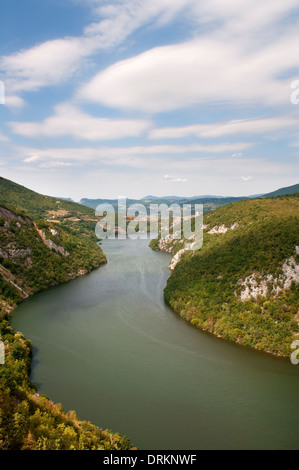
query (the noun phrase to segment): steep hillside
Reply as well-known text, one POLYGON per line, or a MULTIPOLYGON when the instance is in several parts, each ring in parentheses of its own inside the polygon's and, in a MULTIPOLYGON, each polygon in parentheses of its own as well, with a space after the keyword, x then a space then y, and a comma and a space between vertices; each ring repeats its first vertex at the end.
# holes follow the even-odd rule
POLYGON ((94 230, 96 222, 93 211, 70 202, 43 196, 2 178, 0 182, 0 340, 5 346, 5 364, 0 364, 0 450, 16 450, 103 449, 116 450, 133 448, 128 439, 110 431, 104 431, 84 421, 80 421, 74 411, 65 413, 60 404, 55 404, 46 398, 37 394, 34 386, 29 379, 31 360, 32 345, 22 334, 14 331, 9 324, 10 314, 18 303, 35 293, 41 290, 84 274, 106 262, 106 258, 96 241, 94 230))
POLYGON ((86 207, 68 200, 56 198, 40 194, 25 187, 4 178, 0 176, 0 204, 3 206, 8 208, 21 215, 25 215, 35 219, 41 218, 53 220, 57 217, 59 221, 63 221, 65 219, 74 218, 87 219, 94 218, 94 212, 86 207))
POLYGON ((0 295, 5 301, 20 300, 42 289, 69 280, 93 270, 106 262, 106 258, 101 249, 96 243, 97 239, 94 232, 97 219, 92 210, 71 202, 48 197, 37 193, 3 178, 0 178, 0 295))
POLYGON ((81 234, 69 227, 43 221, 42 219, 34 221, 27 217, 16 214, 0 205, 0 297, 18 300, 52 285, 69 280, 86 273, 100 266, 106 259, 100 247, 96 244, 92 234, 81 234))
POLYGON ((167 303, 179 314, 194 325, 218 336, 253 348, 284 356, 289 356, 291 342, 298 333, 299 303, 299 194, 272 199, 250 200, 239 202, 223 207, 204 215, 204 242, 201 251, 184 251, 184 240, 155 240, 151 242, 152 248, 166 250, 174 255, 171 266, 173 270, 164 293, 167 303))
POLYGON ((270 193, 264 195, 261 197, 274 197, 291 194, 299 193, 299 184, 297 184, 292 186, 281 188, 279 189, 270 193))

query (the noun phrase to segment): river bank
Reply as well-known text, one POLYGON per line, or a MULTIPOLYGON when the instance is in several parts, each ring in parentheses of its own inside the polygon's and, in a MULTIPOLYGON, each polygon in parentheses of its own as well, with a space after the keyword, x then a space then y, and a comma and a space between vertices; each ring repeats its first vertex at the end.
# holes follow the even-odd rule
MULTIPOLYGON (((55 403, 44 394, 38 393, 38 388, 30 377, 32 366, 34 344, 21 333, 13 329, 10 323, 14 312, 21 304, 11 303, 0 300, 0 337, 4 345, 4 364, 0 364, 0 387, 1 391, 0 408, 6 412, 5 421, 0 420, 0 450, 119 450, 135 449, 127 437, 95 426, 89 422, 79 419, 75 411, 65 412, 61 403, 55 403), (22 426, 18 424, 21 418, 22 426)), ((30 293, 24 297, 22 303, 37 294, 30 293)), ((78 272, 76 277, 81 277, 88 272, 78 272)), ((75 277, 70 277, 69 282, 75 277)))
POLYGON ((13 326, 24 333, 35 344, 32 379, 36 383, 40 394, 47 393, 55 402, 60 401, 65 409, 74 409, 93 423, 118 430, 122 434, 128 435, 139 449, 152 449, 270 448, 278 443, 285 448, 296 445, 291 434, 296 433, 299 420, 293 416, 299 377, 298 370, 290 362, 238 346, 232 342, 221 341, 194 328, 171 310, 164 302, 163 294, 170 272, 168 268, 171 258, 169 254, 152 252, 146 240, 107 240, 102 244, 109 262, 98 270, 64 285, 56 286, 29 299, 13 314, 13 326))

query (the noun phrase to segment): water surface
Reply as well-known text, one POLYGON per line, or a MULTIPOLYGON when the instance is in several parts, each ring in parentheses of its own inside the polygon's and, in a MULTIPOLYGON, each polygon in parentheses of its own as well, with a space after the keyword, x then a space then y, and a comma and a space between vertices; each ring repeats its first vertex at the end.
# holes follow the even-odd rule
POLYGON ((143 449, 172 449, 299 449, 299 416, 298 403, 299 381, 299 365, 295 366, 288 361, 244 348, 199 331, 172 312, 164 303, 163 291, 170 273, 168 266, 171 257, 167 254, 154 252, 150 249, 146 240, 109 240, 102 244, 108 259, 108 264, 82 278, 51 288, 28 299, 16 309, 12 321, 13 327, 26 335, 35 345, 31 380, 37 384, 39 393, 44 393, 53 401, 62 403, 65 410, 75 409, 79 417, 99 426, 127 435, 136 446, 143 449))

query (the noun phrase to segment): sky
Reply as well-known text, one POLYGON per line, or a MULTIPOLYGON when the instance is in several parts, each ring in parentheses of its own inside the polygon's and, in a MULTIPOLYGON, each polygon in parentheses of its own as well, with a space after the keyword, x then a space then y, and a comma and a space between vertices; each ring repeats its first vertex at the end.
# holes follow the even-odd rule
POLYGON ((244 196, 264 193, 299 183, 299 0, 74 0, 1 0, 0 58, 0 77, 5 93, 0 103, 0 175, 41 193, 58 197, 70 197, 77 202, 82 198, 140 198, 150 194, 158 196, 176 195, 188 197, 202 195, 244 196))

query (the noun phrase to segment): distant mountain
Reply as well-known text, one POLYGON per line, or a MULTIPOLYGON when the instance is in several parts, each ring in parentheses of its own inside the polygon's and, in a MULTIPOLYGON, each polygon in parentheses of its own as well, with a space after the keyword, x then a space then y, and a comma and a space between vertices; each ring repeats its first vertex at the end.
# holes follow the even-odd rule
POLYGON ((225 196, 208 195, 204 195, 188 197, 177 196, 173 195, 171 196, 167 196, 159 197, 151 195, 149 195, 147 196, 142 198, 141 200, 190 200, 202 198, 222 198, 225 196))
MULTIPOLYGON (((205 195, 188 197, 172 196, 167 196, 161 197, 152 195, 148 195, 140 199, 126 199, 127 207, 133 204, 142 204, 149 209, 150 204, 165 204, 170 205, 175 203, 181 206, 184 204, 203 204, 204 212, 208 212, 214 210, 218 207, 244 200, 257 199, 261 198, 281 196, 287 194, 291 194, 299 192, 299 184, 286 188, 282 188, 272 193, 264 194, 259 194, 247 196, 242 196, 238 197, 230 196, 205 195)), ((92 199, 84 198, 80 200, 79 204, 89 207, 95 210, 99 204, 111 204, 116 212, 119 210, 118 205, 118 199, 92 199)))
MULTIPOLYGON (((92 199, 84 198, 79 201, 79 205, 85 206, 91 208, 95 210, 100 205, 105 204, 109 204, 113 207, 115 212, 119 211, 118 210, 118 206, 119 202, 118 199, 100 199, 102 198, 96 199, 92 199)), ((126 201, 128 206, 133 204, 142 202, 143 201, 132 199, 127 199, 126 201)))
POLYGON ((299 193, 299 184, 297 184, 287 187, 281 188, 277 190, 267 194, 265 194, 261 197, 274 197, 283 196, 283 195, 299 193))
POLYGON ((71 202, 75 202, 72 198, 60 197, 58 198, 64 200, 71 202))
MULTIPOLYGON (((244 197, 201 196, 197 197, 195 196, 191 198, 186 198, 174 196, 170 196, 161 198, 154 196, 147 196, 142 199, 126 199, 127 207, 133 204, 143 204, 147 208, 149 208, 151 204, 168 204, 166 205, 177 204, 181 206, 181 207, 185 204, 203 204, 204 212, 207 212, 221 206, 246 199, 248 198, 244 197)), ((82 198, 79 203, 84 206, 89 207, 95 210, 99 205, 104 204, 109 204, 113 206, 115 212, 123 211, 123 207, 119 211, 118 203, 118 199, 94 199, 82 198)))
POLYGON ((151 195, 149 195, 144 197, 140 200, 154 200, 159 199, 159 197, 151 195))
POLYGON ((260 198, 264 196, 264 193, 260 193, 262 194, 257 194, 249 196, 248 195, 248 199, 253 199, 260 198))

